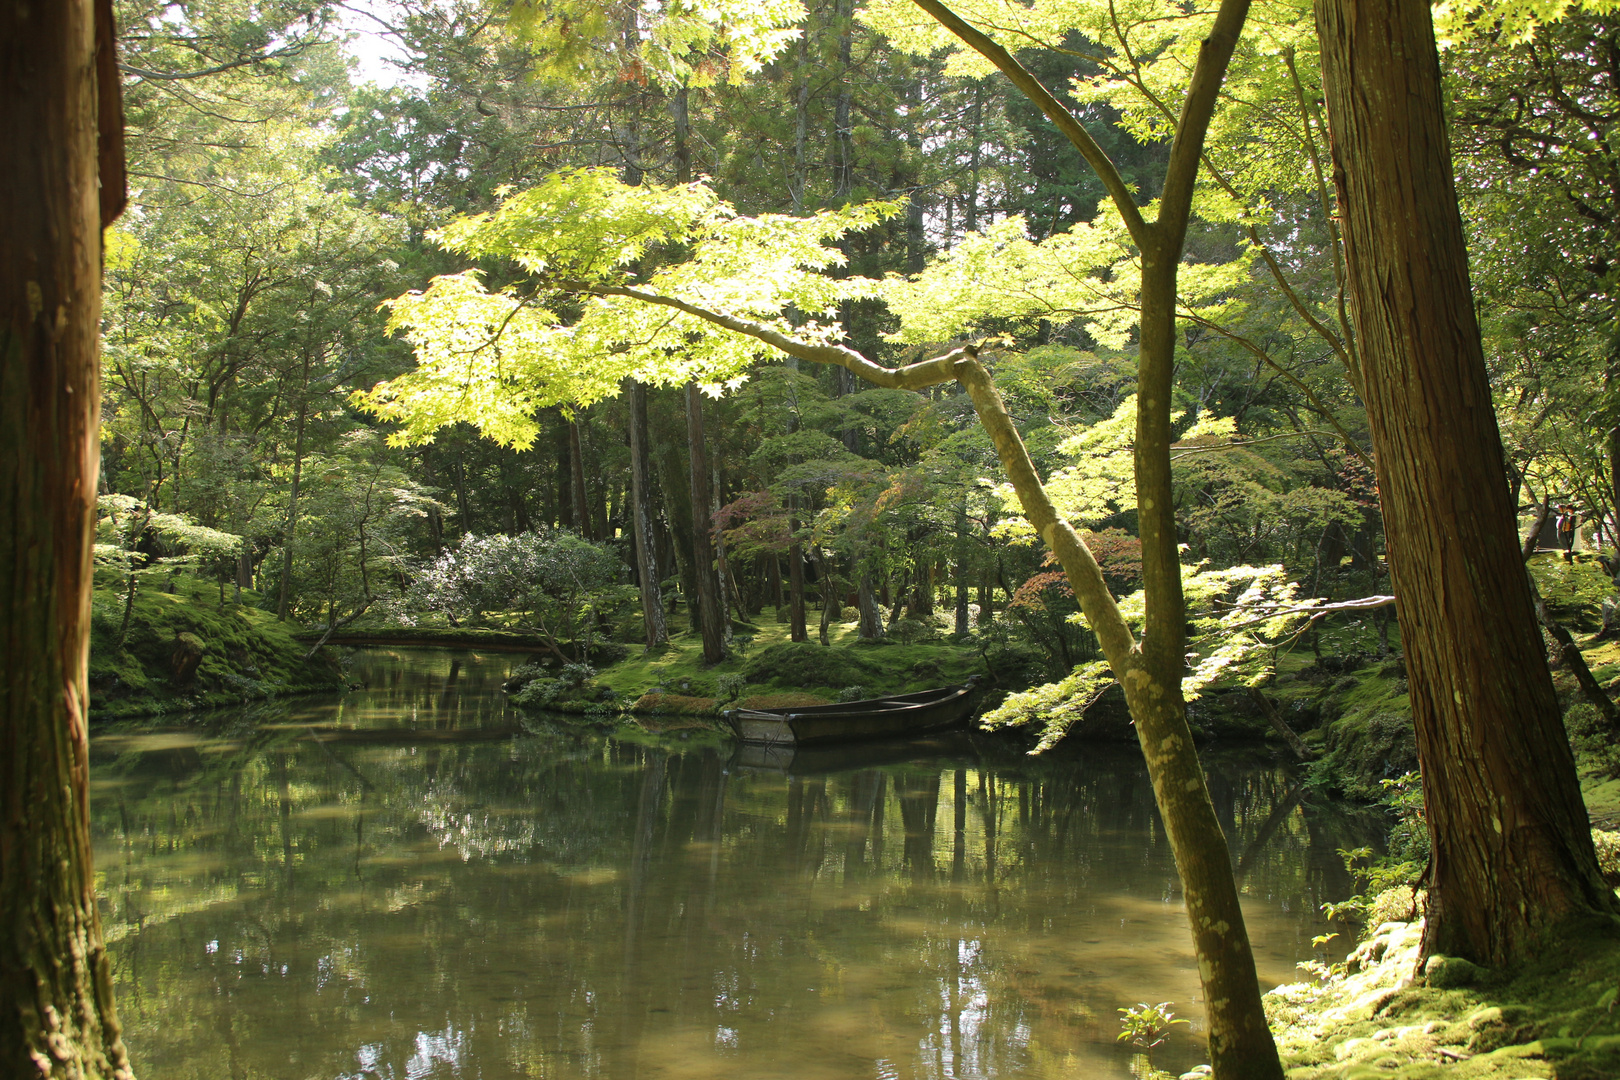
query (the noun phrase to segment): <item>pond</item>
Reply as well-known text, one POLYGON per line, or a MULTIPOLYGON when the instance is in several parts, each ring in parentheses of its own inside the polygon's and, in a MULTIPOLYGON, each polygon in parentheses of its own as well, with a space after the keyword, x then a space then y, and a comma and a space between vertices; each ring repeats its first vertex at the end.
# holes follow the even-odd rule
MULTIPOLYGON (((911 746, 873 746, 776 768, 740 765, 728 741, 708 733, 606 732, 509 710, 498 687, 514 660, 498 654, 395 650, 360 653, 351 677, 365 687, 340 698, 272 703, 173 723, 97 732, 92 741, 92 808, 98 877, 126 1039, 143 1080, 417 1080, 767 1078, 1129 1077, 1131 1048, 1117 1043, 1120 1006, 1166 1001, 1191 1020, 1154 1053, 1154 1065, 1178 1072, 1204 1060, 1198 983, 1176 877, 1139 754, 1127 747, 1079 747, 1031 759, 1004 741, 964 734, 911 746)), ((1352 892, 1336 849, 1366 842, 1365 822, 1301 794, 1289 772, 1263 751, 1209 756, 1211 788, 1233 847, 1263 981, 1294 981, 1323 926, 1318 904, 1352 892)))

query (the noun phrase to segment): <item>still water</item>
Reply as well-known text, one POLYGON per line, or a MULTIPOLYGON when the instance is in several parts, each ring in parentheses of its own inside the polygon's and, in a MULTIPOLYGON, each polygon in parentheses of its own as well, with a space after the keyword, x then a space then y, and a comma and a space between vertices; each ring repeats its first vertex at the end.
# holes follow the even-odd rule
MULTIPOLYGON (((512 659, 499 655, 405 650, 361 654, 350 677, 366 686, 337 700, 301 700, 212 715, 180 725, 95 734, 92 759, 95 855, 126 1040, 144 1080, 417 1080, 767 1078, 1129 1077, 1131 1052, 1116 1042, 1120 1006, 1166 1001, 1192 1020, 1154 1053, 1154 1065, 1178 1072, 1204 1060, 1198 984, 1175 873, 1139 756, 1126 748, 1086 748, 1031 760, 1002 743, 965 735, 910 748, 878 747, 773 769, 742 766, 717 736, 622 734, 518 717, 498 692, 512 659)), ((1210 782, 1239 866, 1262 980, 1291 982, 1322 926, 1317 905, 1352 891, 1334 849, 1365 841, 1345 815, 1307 801, 1269 755, 1212 756, 1210 782)))

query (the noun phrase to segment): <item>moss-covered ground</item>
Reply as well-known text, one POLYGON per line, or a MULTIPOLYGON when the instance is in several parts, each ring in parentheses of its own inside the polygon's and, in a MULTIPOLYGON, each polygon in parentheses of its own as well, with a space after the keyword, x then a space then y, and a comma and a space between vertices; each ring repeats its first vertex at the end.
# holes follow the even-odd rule
POLYGON ((1278 988, 1265 998, 1290 1080, 1364 1080, 1375 1077, 1405 1080, 1529 1080, 1612 1080, 1620 1075, 1620 1013, 1614 1008, 1620 993, 1620 925, 1606 923, 1577 926, 1545 942, 1532 961, 1511 975, 1501 975, 1445 959, 1431 960, 1424 975, 1415 970, 1422 923, 1384 923, 1346 960, 1345 969, 1326 979, 1278 988))
POLYGON ((294 639, 290 626, 257 606, 258 595, 244 592, 240 605, 229 592, 222 603, 216 588, 186 576, 175 579, 175 593, 148 587, 137 591, 126 630, 124 622, 125 597, 112 581, 99 581, 92 603, 92 635, 89 677, 92 719, 100 720, 225 706, 272 696, 342 689, 342 674, 327 652, 306 663, 309 646, 294 639))

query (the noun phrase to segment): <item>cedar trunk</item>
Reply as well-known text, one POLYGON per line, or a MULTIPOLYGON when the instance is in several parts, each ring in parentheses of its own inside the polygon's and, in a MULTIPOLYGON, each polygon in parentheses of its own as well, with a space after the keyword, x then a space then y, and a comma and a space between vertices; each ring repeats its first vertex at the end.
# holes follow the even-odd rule
MULTIPOLYGON (((87 757, 87 659, 99 420, 100 224, 121 206, 121 171, 107 170, 108 192, 98 190, 98 66, 111 71, 111 14, 85 0, 0 7, 0 144, 9 152, 0 176, 0 472, 0 806, 0 1075, 7 1077, 130 1077, 113 1003, 112 980, 95 905, 88 822, 87 757)), ((120 134, 115 81, 100 94, 110 121, 101 136, 116 159, 120 134)))
POLYGON ((1614 896, 1602 883, 1514 532, 1515 520, 1472 301, 1441 96, 1440 75, 1429 7, 1390 0, 1317 0, 1316 10, 1335 168, 1391 568, 1405 650, 1433 853, 1423 954, 1450 953, 1493 966, 1523 958, 1544 929, 1573 915, 1615 911, 1614 896))

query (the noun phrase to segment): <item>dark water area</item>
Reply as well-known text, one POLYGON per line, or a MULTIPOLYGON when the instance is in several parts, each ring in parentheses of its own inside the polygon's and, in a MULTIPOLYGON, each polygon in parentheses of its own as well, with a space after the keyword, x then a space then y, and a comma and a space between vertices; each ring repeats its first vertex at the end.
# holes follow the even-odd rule
MULTIPOLYGON (((375 650, 358 656, 351 677, 365 686, 338 699, 293 701, 92 736, 92 807, 98 876, 126 1039, 143 1080, 420 1080, 762 1078, 1128 1077, 1132 1051, 1117 1042, 1120 1006, 1167 1001, 1192 1021, 1155 1052, 1154 1065, 1177 1073, 1203 1060, 1200 994, 1179 887, 1139 754, 1127 748, 1077 747, 1031 759, 1006 742, 965 734, 910 747, 876 746, 772 768, 746 767, 723 737, 605 732, 510 711, 498 688, 513 659, 497 654, 375 650)), ((1318 905, 1354 891, 1335 849, 1367 843, 1379 822, 1308 798, 1268 752, 1210 754, 1211 789, 1230 838, 1263 981, 1295 981, 1323 926, 1318 905)))

